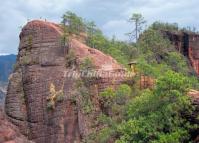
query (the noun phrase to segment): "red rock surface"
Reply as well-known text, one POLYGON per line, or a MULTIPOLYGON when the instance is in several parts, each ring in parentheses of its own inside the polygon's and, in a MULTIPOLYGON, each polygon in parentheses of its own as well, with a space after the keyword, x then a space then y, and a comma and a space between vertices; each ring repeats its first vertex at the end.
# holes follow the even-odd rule
MULTIPOLYGON (((28 23, 22 30, 20 37, 19 51, 17 61, 17 67, 11 76, 9 82, 8 91, 5 102, 5 111, 10 121, 18 127, 21 133, 37 143, 77 143, 95 131, 97 127, 94 126, 96 119, 96 117, 101 111, 98 98, 99 92, 109 86, 115 87, 120 83, 124 81, 124 79, 119 77, 100 77, 97 79, 90 81, 88 89, 90 93, 91 100, 93 107, 91 114, 84 114, 82 107, 82 103, 85 99, 78 92, 74 95, 77 89, 76 84, 76 79, 64 76, 65 72, 73 70, 79 72, 75 69, 70 69, 65 67, 65 60, 64 49, 60 41, 61 41, 62 30, 59 25, 49 22, 36 20, 28 23), (56 89, 57 90, 61 90, 63 85, 64 98, 62 102, 57 104, 54 110, 47 110, 47 98, 50 94, 50 84, 54 84, 56 89)), ((70 48, 74 50, 77 59, 80 63, 85 57, 90 57, 98 70, 115 72, 125 71, 113 58, 97 50, 90 48, 73 38, 70 43, 70 48)))
POLYGON ((6 117, 3 112, 1 108, 0 110, 0 143, 32 143, 34 142, 29 141, 19 132, 18 128, 9 122, 6 118, 6 117))

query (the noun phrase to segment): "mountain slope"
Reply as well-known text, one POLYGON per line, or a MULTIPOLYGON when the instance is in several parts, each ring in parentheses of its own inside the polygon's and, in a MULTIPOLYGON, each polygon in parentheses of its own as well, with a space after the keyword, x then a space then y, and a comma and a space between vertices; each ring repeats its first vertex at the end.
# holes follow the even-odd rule
POLYGON ((5 56, 0 56, 0 81, 7 82, 8 80, 8 78, 12 71, 13 67, 14 63, 15 65, 16 59, 16 55, 3 55, 5 56))

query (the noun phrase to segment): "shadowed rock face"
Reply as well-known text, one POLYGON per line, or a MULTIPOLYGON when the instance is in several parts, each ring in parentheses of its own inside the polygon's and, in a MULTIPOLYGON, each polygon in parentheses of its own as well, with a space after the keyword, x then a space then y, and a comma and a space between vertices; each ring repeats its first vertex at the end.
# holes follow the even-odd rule
MULTIPOLYGON (((191 121, 192 122, 198 124, 199 124, 199 120, 198 116, 199 110, 199 91, 193 90, 191 90, 188 94, 188 96, 190 96, 192 100, 194 107, 195 105, 195 110, 191 116, 192 117, 189 117, 191 121)), ((193 137, 191 138, 195 138, 194 142, 197 143, 199 142, 199 129, 195 129, 197 130, 192 131, 192 135, 193 137)))
MULTIPOLYGON (((19 51, 17 59, 17 66, 9 81, 8 90, 5 102, 5 111, 10 121, 20 129, 21 133, 37 143, 68 143, 79 142, 89 134, 98 128, 93 126, 97 116, 101 111, 98 98, 99 92, 109 86, 115 87, 125 80, 121 78, 105 77, 100 77, 89 82, 88 88, 93 108, 89 114, 83 111, 82 106, 84 99, 77 91, 76 83, 77 79, 64 76, 66 72, 71 71, 71 69, 65 67, 65 60, 64 49, 61 45, 61 39, 62 31, 59 25, 53 23, 36 20, 28 23, 22 30, 20 37, 19 51), (56 104, 55 109, 51 110, 48 110, 47 105, 48 103, 47 98, 50 94, 50 85, 55 84, 55 91, 63 90, 64 94, 64 98, 62 102, 56 104)), ((78 62, 80 62, 86 57, 90 57, 98 70, 101 71, 108 71, 116 73, 119 72, 124 71, 122 67, 111 57, 104 54, 96 49, 92 49, 75 39, 70 39, 70 47, 75 53, 78 62)), ((78 72, 76 68, 72 70, 78 72)))
POLYGON ((12 124, 8 121, 7 120, 0 106, 0 142, 3 143, 34 143, 30 141, 29 141, 22 135, 21 134, 17 128, 17 127, 12 124))

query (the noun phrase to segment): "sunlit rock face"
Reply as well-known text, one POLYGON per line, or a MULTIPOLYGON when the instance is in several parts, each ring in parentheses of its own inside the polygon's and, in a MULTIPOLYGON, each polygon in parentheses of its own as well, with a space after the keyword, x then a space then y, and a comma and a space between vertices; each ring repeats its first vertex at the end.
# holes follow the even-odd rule
MULTIPOLYGON (((61 43, 62 31, 61 26, 50 22, 34 20, 24 26, 20 35, 19 53, 17 59, 16 67, 13 73, 10 77, 7 94, 5 102, 5 111, 10 121, 18 127, 21 133, 37 143, 71 143, 75 142, 77 143, 99 128, 95 122, 97 117, 101 112, 99 97, 99 93, 106 88, 110 86, 114 88, 125 80, 125 78, 100 76, 91 80, 87 86, 89 92, 93 110, 86 114, 83 110, 82 105, 85 99, 77 90, 77 82, 80 78, 75 78, 67 77, 65 73, 73 71, 79 72, 77 68, 66 68, 65 51, 61 43), (63 90, 64 97, 61 102, 57 102, 54 109, 50 110, 48 108, 48 102, 47 98, 51 95, 50 89, 50 85, 54 85, 56 91, 63 90)), ((74 51, 77 63, 81 63, 86 57, 90 58, 95 66, 96 70, 103 72, 104 71, 112 73, 123 73, 126 71, 113 58, 95 49, 91 49, 74 37, 70 39, 70 48, 74 51)))

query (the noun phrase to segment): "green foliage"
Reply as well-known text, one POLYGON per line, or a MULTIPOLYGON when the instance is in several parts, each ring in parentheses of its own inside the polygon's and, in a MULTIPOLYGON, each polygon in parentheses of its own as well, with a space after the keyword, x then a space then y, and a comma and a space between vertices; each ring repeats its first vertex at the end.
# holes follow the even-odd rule
POLYGON ((109 87, 107 88, 102 92, 100 93, 100 97, 101 96, 105 98, 111 98, 115 97, 115 93, 113 89, 109 87))
POLYGON ((80 66, 80 70, 85 71, 91 70, 95 69, 95 66, 92 62, 91 58, 85 57, 87 58, 83 58, 85 59, 81 62, 80 66))
POLYGON ((69 50, 69 53, 66 55, 65 60, 65 66, 68 67, 74 66, 76 63, 76 56, 73 50, 69 50))
POLYGON ((77 83, 77 87, 78 93, 81 97, 82 101, 81 99, 81 105, 80 105, 83 110, 84 113, 87 114, 91 113, 93 110, 93 105, 91 99, 89 90, 85 85, 84 81, 78 81, 77 83))
POLYGON ((138 68, 140 72, 146 75, 152 76, 157 78, 158 77, 163 73, 164 73, 169 70, 172 70, 176 72, 185 74, 186 76, 189 72, 189 68, 188 63, 186 58, 176 51, 174 47, 170 44, 169 40, 164 38, 160 31, 155 30, 152 28, 150 28, 144 32, 139 40, 137 45, 140 50, 140 54, 138 60, 137 58, 138 64, 138 68))
MULTIPOLYGON (((137 67, 140 73, 157 79, 156 85, 154 89, 141 91, 142 90, 136 91, 136 97, 131 95, 135 93, 134 89, 132 94, 131 88, 127 85, 122 85, 116 90, 110 87, 104 90, 100 95, 101 106, 103 114, 97 119, 103 128, 96 133, 91 134, 85 142, 93 142, 97 141, 101 143, 108 142, 110 138, 115 139, 117 143, 148 143, 178 143, 191 141, 189 131, 197 126, 191 124, 189 120, 181 115, 190 115, 193 109, 190 100, 186 95, 189 88, 199 88, 199 83, 195 76, 190 77, 189 73, 189 69, 186 58, 180 55, 171 44, 169 40, 162 35, 161 30, 179 31, 177 24, 172 24, 156 22, 141 34, 139 39, 136 44, 119 41, 114 37, 111 40, 104 36, 101 30, 97 28, 96 24, 93 22, 86 22, 82 20, 82 18, 71 12, 67 12, 63 17, 63 21, 62 22, 66 29, 66 33, 73 34, 78 34, 82 32, 86 32, 87 38, 87 45, 93 48, 100 50, 105 53, 110 55, 125 66, 126 64, 134 58, 138 62, 137 67)), ((77 89, 82 99, 81 107, 84 113, 88 114, 93 111, 93 107, 89 91, 86 86, 88 82, 84 80, 83 84, 79 84, 77 89)), ((138 39, 137 35, 142 31, 142 26, 144 22, 143 17, 138 14, 132 16, 131 21, 137 24, 134 33, 138 39)), ((91 59, 87 58, 80 64, 80 70, 92 70, 94 67, 91 59)), ((65 61, 73 61, 73 54, 69 54, 65 61)), ((66 64, 67 66, 72 64, 66 64)), ((54 105, 48 105, 52 107, 54 105)))
POLYGON ((115 93, 116 97, 116 103, 121 105, 126 103, 126 102, 128 98, 132 93, 131 89, 128 85, 124 84, 121 84, 118 88, 115 93))
POLYGON ((112 106, 116 95, 114 90, 111 88, 110 87, 106 88, 102 93, 101 91, 100 96, 103 98, 101 99, 103 104, 104 108, 110 108, 112 106))
POLYGON ((74 13, 70 11, 67 11, 62 17, 62 23, 65 27, 66 25, 68 29, 68 33, 71 34, 75 34, 79 35, 78 34, 85 31, 85 26, 83 21, 81 17, 78 16, 74 13))
POLYGON ((170 71, 168 72, 163 76, 161 76, 157 82, 157 86, 156 90, 157 94, 161 95, 165 95, 165 93, 172 94, 170 95, 176 94, 177 97, 177 92, 181 95, 186 95, 187 92, 190 87, 190 84, 189 79, 182 74, 177 73, 170 71))
POLYGON ((103 92, 100 93, 100 95, 102 98, 103 102, 106 107, 110 107, 111 106, 115 103, 122 104, 124 104, 127 99, 131 94, 132 93, 131 89, 128 85, 124 84, 122 84, 117 88, 119 89, 115 90, 114 89, 110 87, 106 88, 103 92))
POLYGON ((131 89, 128 85, 124 84, 121 84, 116 91, 116 96, 122 96, 120 97, 130 96, 131 94, 131 89))
POLYGON ((106 127, 101 130, 100 131, 97 136, 96 139, 98 142, 99 143, 107 143, 110 138, 115 132, 115 131, 110 128, 106 127))
POLYGON ((175 49, 171 46, 171 45, 168 39, 165 39, 159 31, 154 30, 150 28, 144 32, 140 38, 138 42, 138 47, 141 51, 141 52, 145 57, 145 58, 149 63, 160 62, 163 57, 169 52, 175 49))
POLYGON ((186 74, 189 72, 189 67, 188 69, 187 61, 186 61, 184 56, 179 53, 175 52, 169 52, 171 53, 167 53, 169 54, 163 58, 165 58, 164 60, 169 67, 174 71, 176 72, 180 72, 186 74))
POLYGON ((88 42, 86 44, 91 47, 99 50, 105 53, 110 55, 114 58, 120 63, 126 66, 131 58, 133 58, 137 56, 136 51, 137 53, 136 48, 132 47, 132 45, 125 42, 117 41, 119 40, 111 39, 111 40, 104 36, 102 32, 96 25, 93 21, 87 21, 80 17, 75 14, 75 13, 68 11, 62 17, 62 23, 64 31, 64 33, 61 40, 62 41, 62 45, 66 45, 68 37, 68 35, 73 34, 79 35, 81 32, 86 33, 87 37, 86 41, 88 42))
POLYGON ((192 106, 191 108, 191 103, 189 99, 186 95, 186 90, 190 87, 189 80, 181 74, 176 73, 170 71, 165 74, 159 78, 157 82, 157 86, 154 91, 145 90, 142 95, 137 97, 130 102, 127 109, 127 120, 118 126, 118 133, 120 134, 120 138, 115 142, 120 143, 126 142, 139 143, 144 143, 149 142, 153 143, 160 142, 165 143, 176 142, 174 143, 188 142, 190 139, 189 133, 189 129, 193 127, 188 120, 187 120, 181 115, 182 111, 187 114, 191 114, 192 106))
POLYGON ((174 31, 178 31, 179 30, 178 25, 177 23, 166 23, 155 21, 157 22, 154 22, 151 26, 152 29, 157 30, 163 30, 174 31))
POLYGON ((136 13, 132 14, 132 16, 129 20, 129 21, 134 23, 136 25, 134 27, 136 28, 133 30, 134 31, 128 34, 130 35, 134 38, 135 38, 137 42, 138 38, 138 34, 143 30, 143 24, 147 23, 146 22, 144 19, 144 17, 139 13, 136 13))

